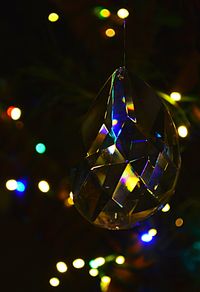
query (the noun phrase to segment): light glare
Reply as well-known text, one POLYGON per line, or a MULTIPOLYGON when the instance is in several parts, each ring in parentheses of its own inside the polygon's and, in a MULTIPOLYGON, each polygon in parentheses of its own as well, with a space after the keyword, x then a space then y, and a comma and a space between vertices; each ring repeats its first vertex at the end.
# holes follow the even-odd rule
POLYGON ((101 290, 104 292, 106 292, 108 289, 109 285, 111 281, 111 278, 108 276, 104 276, 101 278, 100 287, 101 285, 101 290))
POLYGON ((141 240, 144 242, 150 242, 152 240, 152 236, 148 233, 146 233, 141 236, 141 240))
POLYGON ((84 267, 85 263, 84 260, 79 258, 79 259, 74 260, 72 264, 73 264, 74 268, 80 269, 84 267))
POLYGON ((69 206, 73 206, 74 204, 74 202, 72 198, 70 197, 67 198, 67 203, 69 206))
POLYGON ((162 212, 168 212, 170 209, 170 205, 168 203, 162 208, 162 212))
POLYGON ((149 230, 148 233, 150 235, 153 237, 154 236, 157 234, 157 230, 153 228, 149 230))
POLYGON ((19 192, 24 192, 26 187, 25 188, 25 184, 23 182, 19 181, 17 181, 17 186, 16 190, 19 192))
POLYGON ((101 257, 99 257, 95 259, 90 261, 89 264, 91 268, 97 268, 105 264, 105 258, 101 257))
POLYGON ((181 218, 177 218, 175 222, 175 224, 177 227, 181 227, 183 224, 183 219, 181 218))
POLYGON ((50 13, 48 17, 48 20, 51 22, 55 22, 59 19, 59 15, 56 13, 50 13))
POLYGON ((36 152, 40 153, 38 154, 43 154, 46 150, 46 146, 42 143, 38 143, 35 148, 36 150, 36 152))
POLYGON ((66 264, 63 262, 58 262, 56 265, 57 270, 61 273, 65 273, 66 272, 68 268, 66 264))
POLYGON ((111 145, 111 146, 107 148, 110 154, 113 154, 115 152, 116 148, 116 146, 115 145, 111 145))
POLYGON ((21 110, 19 108, 15 107, 11 110, 10 115, 10 117, 14 120, 18 120, 21 116, 21 110))
POLYGON ((59 286, 60 282, 58 278, 54 277, 50 279, 49 282, 51 286, 55 287, 59 286))
POLYGON ((107 9, 102 9, 99 13, 102 18, 108 18, 110 15, 111 14, 109 10, 107 9))
POLYGON ((182 125, 178 127, 178 133, 180 137, 185 138, 188 134, 188 128, 187 130, 186 126, 182 125))
POLYGON ((127 9, 123 8, 122 8, 118 10, 117 13, 118 17, 122 19, 124 19, 128 17, 129 15, 129 11, 127 9))
POLYGON ((40 191, 45 193, 49 191, 50 189, 50 187, 47 181, 43 180, 38 183, 38 187, 40 191))
POLYGON ((17 186, 17 181, 13 179, 11 179, 7 181, 6 183, 6 187, 9 191, 13 191, 16 190, 18 185, 17 186))
POLYGON ((73 201, 73 192, 71 191, 69 195, 69 196, 73 201))
POLYGON ((111 280, 112 279, 108 276, 104 276, 101 278, 101 282, 105 284, 109 284, 111 280))
POLYGON ((115 260, 116 263, 120 265, 123 264, 124 264, 125 260, 124 256, 117 256, 117 258, 115 260))
POLYGON ((105 258, 101 257, 99 257, 94 260, 98 267, 104 265, 105 263, 105 258))
POLYGON ((93 277, 95 277, 99 274, 98 269, 94 268, 89 270, 89 274, 93 277))
POLYGON ((181 99, 181 94, 178 92, 172 92, 170 95, 171 99, 173 99, 175 101, 180 101, 181 99))
POLYGON ((115 35, 115 30, 111 28, 108 28, 105 32, 106 36, 110 38, 114 37, 115 35))

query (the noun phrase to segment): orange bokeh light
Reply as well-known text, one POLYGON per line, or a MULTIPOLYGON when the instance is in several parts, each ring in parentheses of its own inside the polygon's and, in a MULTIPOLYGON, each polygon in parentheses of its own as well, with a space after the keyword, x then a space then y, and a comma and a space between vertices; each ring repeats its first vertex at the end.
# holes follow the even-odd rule
POLYGON ((9 117, 11 117, 11 113, 12 111, 15 107, 14 106, 10 106, 10 108, 9 106, 6 112, 9 117))

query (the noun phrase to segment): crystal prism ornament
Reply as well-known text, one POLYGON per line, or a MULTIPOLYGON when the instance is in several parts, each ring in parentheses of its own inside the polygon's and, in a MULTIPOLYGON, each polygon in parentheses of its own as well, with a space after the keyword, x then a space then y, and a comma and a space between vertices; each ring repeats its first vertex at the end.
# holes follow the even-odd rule
POLYGON ((119 67, 111 76, 103 88, 89 111, 81 129, 82 135, 82 142, 85 148, 85 156, 74 170, 72 191, 75 206, 86 219, 99 226, 110 229, 127 229, 132 227, 138 222, 145 219, 151 215, 168 201, 169 197, 173 194, 180 167, 180 157, 176 130, 169 112, 160 99, 146 83, 135 76, 131 80, 125 67, 119 67))

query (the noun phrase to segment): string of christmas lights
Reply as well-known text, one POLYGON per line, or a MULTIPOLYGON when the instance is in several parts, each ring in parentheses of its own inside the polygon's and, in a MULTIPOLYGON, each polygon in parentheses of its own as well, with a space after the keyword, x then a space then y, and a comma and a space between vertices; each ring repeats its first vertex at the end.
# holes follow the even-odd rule
MULTIPOLYGON (((68 264, 63 261, 58 261, 55 266, 58 273, 63 274, 72 269, 87 269, 90 276, 93 277, 99 277, 101 290, 106 292, 113 278, 109 275, 103 272, 103 268, 106 263, 110 263, 113 265, 127 265, 127 260, 125 256, 120 254, 116 255, 110 254, 104 257, 98 257, 87 261, 81 258, 74 259, 73 261, 68 264)), ((110 23, 113 23, 113 26, 109 26, 105 25, 104 34, 105 37, 110 38, 116 37, 118 34, 116 29, 117 25, 122 25, 124 19, 129 16, 129 11, 123 7, 115 13, 104 7, 95 7, 93 11, 95 16, 96 16, 101 20, 105 20, 110 19, 110 23)), ((4 184, 7 190, 11 192, 15 192, 21 194, 26 193, 27 188, 29 187, 28 183, 25 179, 14 177, 7 179, 4 184)), ((2 120, 16 123, 21 119, 23 119, 23 111, 17 106, 10 105, 5 107, 1 113, 2 120)), ((138 233, 138 240, 144 244, 150 244, 156 236, 159 237, 159 230, 153 226, 150 228, 146 228, 146 232, 138 233)), ((173 105, 176 113, 177 105, 181 108, 180 104, 185 102, 184 97, 178 92, 173 92, 169 94, 161 94, 162 98, 173 105)), ((189 138, 189 126, 177 115, 177 131, 180 138, 180 144, 185 138, 189 138)), ((38 189, 42 193, 47 193, 51 190, 56 193, 56 189, 48 180, 41 177, 41 179, 36 182, 38 189)), ((48 144, 39 141, 32 146, 37 155, 37 159, 40 159, 43 154, 45 154, 48 149, 48 144)), ((64 198, 63 202, 66 207, 73 207, 73 196, 72 192, 67 192, 64 198)), ((49 279, 50 286, 57 287, 61 284, 61 277, 56 275, 49 279)), ((58 13, 52 12, 47 17, 49 22, 56 23, 62 18, 58 13)), ((185 219, 177 216, 173 224, 178 228, 182 227, 185 219)), ((170 204, 166 204, 161 210, 164 213, 170 212, 170 204)), ((192 98, 190 102, 193 102, 192 98)))

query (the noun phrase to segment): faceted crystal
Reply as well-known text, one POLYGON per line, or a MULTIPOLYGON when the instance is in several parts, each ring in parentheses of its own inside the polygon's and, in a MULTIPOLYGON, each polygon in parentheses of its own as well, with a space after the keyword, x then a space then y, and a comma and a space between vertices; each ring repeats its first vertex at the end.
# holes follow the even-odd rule
POLYGON ((130 81, 128 73, 124 67, 120 67, 111 76, 98 96, 88 113, 81 130, 86 155, 75 169, 73 180, 73 192, 75 205, 82 215, 92 223, 108 229, 125 229, 133 227, 137 222, 145 219, 151 215, 164 204, 165 204, 174 191, 180 166, 180 158, 176 130, 170 115, 160 99, 147 84, 135 76, 130 81))

